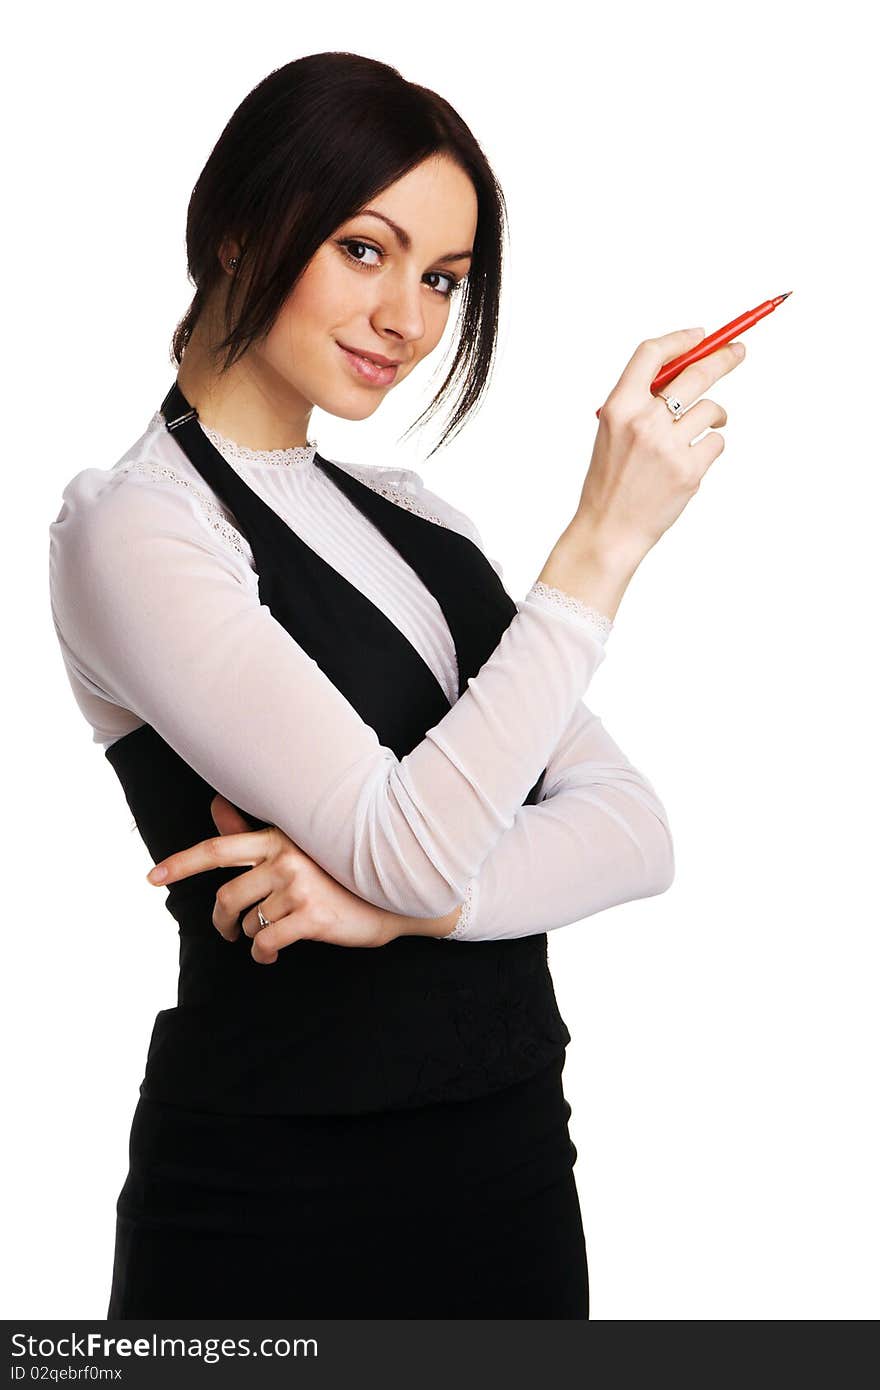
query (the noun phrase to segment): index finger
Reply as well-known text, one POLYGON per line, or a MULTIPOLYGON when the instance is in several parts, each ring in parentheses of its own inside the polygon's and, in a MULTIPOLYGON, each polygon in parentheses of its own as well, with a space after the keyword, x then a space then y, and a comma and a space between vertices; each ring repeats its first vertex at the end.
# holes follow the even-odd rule
POLYGON ((617 393, 634 394, 641 400, 649 391, 651 384, 663 365, 693 348, 705 337, 705 330, 701 327, 676 331, 657 338, 648 339, 639 344, 626 366, 614 389, 617 393))
POLYGON ((710 386, 722 376, 731 371, 744 360, 744 354, 737 353, 735 343, 728 343, 713 350, 705 357, 681 367, 677 373, 665 386, 665 391, 671 391, 688 405, 696 402, 710 386))
POLYGON ((267 856, 266 837, 269 832, 262 830, 210 837, 189 848, 176 852, 158 861, 146 876, 148 882, 152 884, 169 884, 192 875, 220 867, 239 866, 252 866, 267 856))

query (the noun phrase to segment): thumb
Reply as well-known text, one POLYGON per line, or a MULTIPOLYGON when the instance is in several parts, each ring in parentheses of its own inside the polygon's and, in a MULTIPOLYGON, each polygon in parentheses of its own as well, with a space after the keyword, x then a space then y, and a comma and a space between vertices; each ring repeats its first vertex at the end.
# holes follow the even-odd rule
POLYGON ((222 834, 236 834, 250 831, 252 827, 240 811, 226 798, 221 794, 217 793, 211 801, 211 810, 213 818, 218 830, 222 834))

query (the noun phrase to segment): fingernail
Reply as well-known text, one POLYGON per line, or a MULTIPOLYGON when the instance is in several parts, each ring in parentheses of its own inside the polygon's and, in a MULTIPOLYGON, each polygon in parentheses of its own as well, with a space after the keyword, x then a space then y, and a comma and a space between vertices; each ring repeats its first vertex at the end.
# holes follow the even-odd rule
POLYGON ((735 353, 739 356, 743 356, 745 353, 745 346, 741 343, 737 342, 732 344, 732 347, 735 353))
POLYGON ((147 880, 153 884, 160 884, 167 876, 168 872, 167 868, 156 866, 147 874, 147 880))

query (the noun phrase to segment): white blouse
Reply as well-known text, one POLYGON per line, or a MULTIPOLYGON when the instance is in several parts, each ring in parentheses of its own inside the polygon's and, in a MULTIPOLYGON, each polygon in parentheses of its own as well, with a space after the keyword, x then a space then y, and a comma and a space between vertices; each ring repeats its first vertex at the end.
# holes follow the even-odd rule
MULTIPOLYGON (((610 621, 572 596, 538 582, 527 593, 498 646, 459 699, 455 648, 440 606, 399 552, 314 463, 315 445, 268 451, 251 450, 201 426, 235 471, 310 547, 382 609, 419 651, 449 697, 453 707, 406 757, 399 760, 260 601, 253 555, 231 512, 197 472, 157 412, 131 448, 110 469, 85 468, 64 487, 60 512, 49 528, 51 613, 72 691, 97 743, 106 747, 146 722, 214 789, 255 817, 277 826, 343 886, 388 912, 433 919, 462 906, 451 940, 506 939, 552 930, 617 904, 665 891, 674 876, 673 846, 664 809, 650 783, 629 761, 582 698, 604 656, 610 621), (540 802, 521 804, 546 765, 540 802)), ((483 543, 469 518, 427 488, 414 470, 338 464, 395 503, 483 543)))

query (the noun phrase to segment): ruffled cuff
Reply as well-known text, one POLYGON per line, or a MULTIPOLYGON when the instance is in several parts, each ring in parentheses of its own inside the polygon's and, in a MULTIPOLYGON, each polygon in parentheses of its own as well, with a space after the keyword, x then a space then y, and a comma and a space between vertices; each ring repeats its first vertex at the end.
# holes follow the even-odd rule
POLYGON ((614 625, 611 619, 572 595, 539 580, 535 582, 527 593, 525 601, 556 613, 582 626, 586 626, 597 640, 604 645, 614 625))

